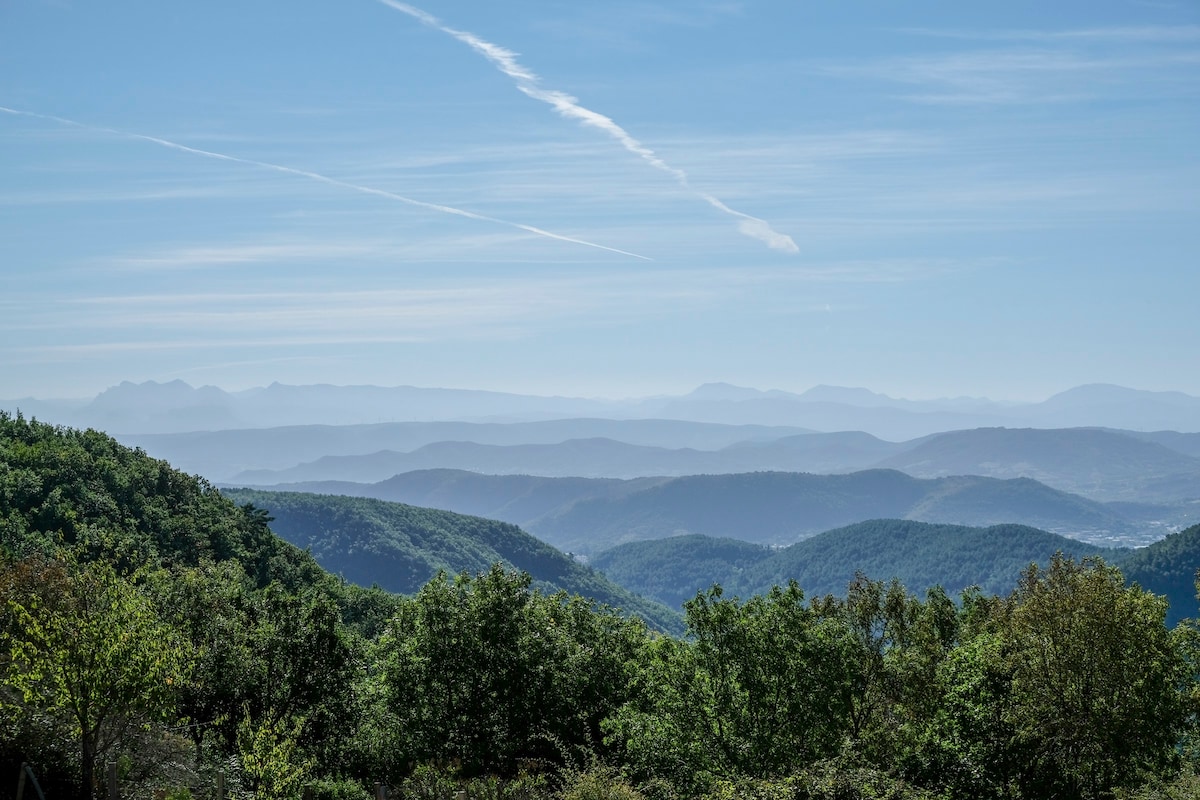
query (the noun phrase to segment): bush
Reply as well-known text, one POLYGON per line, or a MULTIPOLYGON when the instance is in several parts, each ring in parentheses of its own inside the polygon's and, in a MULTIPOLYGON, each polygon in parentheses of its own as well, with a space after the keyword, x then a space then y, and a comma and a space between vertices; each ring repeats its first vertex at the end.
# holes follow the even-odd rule
POLYGON ((324 778, 314 781, 310 784, 313 790, 314 800, 371 800, 373 793, 356 781, 349 779, 324 778))
POLYGON ((594 767, 585 771, 569 773, 560 796, 562 800, 645 800, 643 795, 627 783, 617 771, 601 767, 594 767))

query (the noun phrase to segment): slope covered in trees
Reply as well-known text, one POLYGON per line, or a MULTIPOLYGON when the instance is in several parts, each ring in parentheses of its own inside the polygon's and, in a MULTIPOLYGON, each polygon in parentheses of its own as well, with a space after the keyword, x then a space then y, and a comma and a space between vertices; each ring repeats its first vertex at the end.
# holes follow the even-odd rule
POLYGON ((1186 617, 1195 617, 1195 604, 1197 591, 1197 576, 1200 569, 1200 523, 1179 532, 1171 534, 1150 546, 1136 550, 1117 562, 1128 580, 1156 593, 1165 596, 1170 604, 1167 618, 1168 624, 1173 625, 1186 617))
POLYGON ((257 588, 276 580, 291 588, 321 581, 324 575, 311 556, 271 534, 265 514, 253 508, 240 508, 205 481, 179 472, 94 430, 82 431, 37 423, 0 413, 0 546, 13 553, 49 552, 64 546, 94 559, 106 559, 128 566, 154 562, 162 566, 193 567, 206 560, 236 562, 257 588))
POLYGON ((838 594, 859 572, 899 581, 917 593, 938 586, 954 595, 972 585, 986 592, 1001 594, 1012 590, 1022 570, 1032 562, 1047 563, 1058 550, 1079 557, 1090 555, 1120 556, 1120 552, 1108 550, 1025 526, 1005 525, 977 528, 881 518, 831 530, 785 548, 771 549, 742 542, 697 536, 674 537, 657 541, 628 543, 598 554, 590 562, 618 582, 643 595, 678 604, 716 583, 744 597, 761 593, 794 579, 811 595, 838 594))
POLYGON ((530 574, 536 586, 548 592, 563 590, 638 614, 661 630, 679 630, 676 613, 638 596, 544 542, 507 523, 443 511, 369 499, 299 493, 225 490, 225 494, 239 503, 261 507, 271 515, 273 530, 290 542, 311 552, 324 568, 360 586, 376 585, 388 591, 412 595, 441 570, 451 574, 484 572, 495 562, 530 574))

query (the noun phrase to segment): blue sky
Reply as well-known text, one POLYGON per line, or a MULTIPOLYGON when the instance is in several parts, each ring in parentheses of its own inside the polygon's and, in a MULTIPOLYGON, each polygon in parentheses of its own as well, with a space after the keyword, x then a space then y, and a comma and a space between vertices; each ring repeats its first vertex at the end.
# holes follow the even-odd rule
POLYGON ((87 396, 121 380, 183 380, 235 389, 270 383, 406 384, 613 397, 685 391, 706 380, 798 391, 820 383, 861 386, 909 398, 961 395, 1033 400, 1088 381, 1200 394, 1200 6, 1194 2, 906 3, 534 1, 401 4, 379 0, 175 3, 145 0, 0 0, 0 397, 87 396))

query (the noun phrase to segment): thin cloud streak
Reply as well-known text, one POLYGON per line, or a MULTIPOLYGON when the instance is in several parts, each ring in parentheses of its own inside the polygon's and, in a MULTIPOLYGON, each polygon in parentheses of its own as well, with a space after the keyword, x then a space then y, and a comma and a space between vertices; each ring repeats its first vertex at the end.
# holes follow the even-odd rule
POLYGON ((87 124, 57 116, 0 106, 0 112, 16 115, 53 121, 64 125, 146 141, 180 151, 209 158, 252 166, 307 178, 329 185, 465 218, 502 225, 526 231, 547 238, 594 248, 647 261, 653 261, 649 257, 588 241, 559 234, 532 226, 492 217, 449 206, 416 200, 395 193, 358 184, 351 183, 306 170, 194 148, 168 140, 143 134, 87 124))
POLYGON ((1049 31, 1027 30, 979 31, 927 28, 900 28, 899 32, 915 35, 944 38, 989 41, 1099 41, 1164 43, 1177 42, 1188 42, 1200 40, 1200 25, 1146 26, 1106 27, 1049 31))
POLYGON ((712 194, 693 188, 685 172, 666 163, 651 149, 641 143, 609 117, 582 106, 575 97, 560 91, 543 88, 537 75, 520 64, 516 59, 517 54, 503 47, 482 39, 471 33, 446 26, 436 17, 420 9, 398 0, 380 0, 380 2, 462 42, 483 56, 498 69, 516 82, 518 90, 530 97, 548 104, 564 117, 603 131, 629 152, 639 157, 652 167, 673 177, 679 185, 714 208, 738 220, 738 228, 743 234, 760 241, 773 249, 796 254, 799 249, 791 237, 774 231, 766 221, 733 209, 712 194))

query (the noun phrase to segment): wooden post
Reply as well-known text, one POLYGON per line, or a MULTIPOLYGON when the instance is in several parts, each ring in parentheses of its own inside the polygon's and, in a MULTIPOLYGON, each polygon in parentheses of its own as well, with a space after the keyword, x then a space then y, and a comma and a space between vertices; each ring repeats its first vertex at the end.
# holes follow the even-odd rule
POLYGON ((315 796, 315 792, 313 786, 310 784, 306 784, 302 790, 302 800, 314 800, 315 796))
POLYGON ((30 764, 26 763, 22 767, 22 784, 26 775, 27 776, 35 791, 39 800, 45 800, 44 794, 30 764))
POLYGON ((216 780, 216 800, 225 800, 225 773, 222 771, 217 773, 216 780))
POLYGON ((108 800, 120 800, 117 773, 117 766, 116 762, 107 762, 107 796, 108 800))
POLYGON ((26 763, 22 763, 19 775, 18 785, 16 795, 16 800, 23 800, 23 796, 26 779, 26 770, 28 765, 26 763))
POLYGON ((375 800, 387 800, 387 795, 386 788, 382 782, 376 782, 374 786, 375 790, 375 800))

